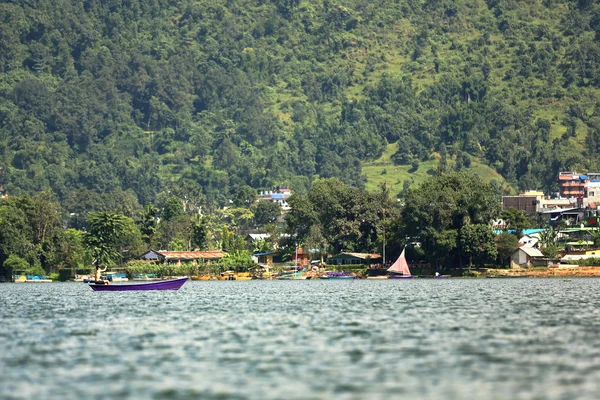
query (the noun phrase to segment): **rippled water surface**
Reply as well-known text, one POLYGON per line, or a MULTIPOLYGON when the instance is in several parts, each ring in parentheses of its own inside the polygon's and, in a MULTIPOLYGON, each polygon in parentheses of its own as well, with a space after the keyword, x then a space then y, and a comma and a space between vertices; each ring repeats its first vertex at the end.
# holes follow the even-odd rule
POLYGON ((396 398, 467 399, 597 399, 600 395, 600 279, 543 279, 475 280, 449 279, 401 281, 229 281, 187 282, 179 292, 94 292, 82 283, 24 284, 0 284, 0 399, 24 398, 49 399, 92 398, 223 399, 385 399, 396 398))

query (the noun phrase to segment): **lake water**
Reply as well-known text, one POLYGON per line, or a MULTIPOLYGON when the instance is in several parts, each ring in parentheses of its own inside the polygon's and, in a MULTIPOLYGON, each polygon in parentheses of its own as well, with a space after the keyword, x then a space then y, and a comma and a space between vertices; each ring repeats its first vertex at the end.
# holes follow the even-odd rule
POLYGON ((25 284, 0 284, 0 398, 5 399, 149 399, 416 399, 597 399, 600 395, 600 279, 449 279, 401 281, 230 281, 187 282, 179 292, 144 292, 96 293, 82 283, 25 284))

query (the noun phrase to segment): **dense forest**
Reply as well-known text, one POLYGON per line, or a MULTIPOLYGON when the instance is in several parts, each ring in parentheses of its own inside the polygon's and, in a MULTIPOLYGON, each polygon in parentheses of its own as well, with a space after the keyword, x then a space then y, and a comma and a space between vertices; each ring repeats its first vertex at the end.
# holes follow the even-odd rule
POLYGON ((600 170, 600 4, 591 0, 438 0, 342 0, 338 1, 260 0, 86 0, 0 1, 0 184, 11 197, 51 190, 70 216, 84 220, 88 212, 114 210, 132 217, 143 205, 160 203, 172 195, 184 199, 188 208, 220 208, 249 187, 261 190, 285 183, 298 193, 307 193, 314 179, 334 177, 360 189, 366 183, 360 164, 378 158, 390 143, 398 148, 392 158, 396 164, 417 166, 425 160, 438 160, 439 168, 468 169, 474 157, 499 172, 515 190, 529 188, 552 190, 556 174, 560 169, 600 170))

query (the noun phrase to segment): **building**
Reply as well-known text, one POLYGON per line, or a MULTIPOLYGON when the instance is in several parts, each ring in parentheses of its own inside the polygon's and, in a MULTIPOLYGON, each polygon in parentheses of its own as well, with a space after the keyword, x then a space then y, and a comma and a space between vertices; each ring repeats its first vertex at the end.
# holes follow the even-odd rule
POLYGON ((544 197, 543 192, 533 191, 528 191, 522 193, 517 196, 503 196, 502 201, 503 209, 514 208, 522 211, 530 215, 533 215, 538 212, 542 208, 542 204, 544 197))
POLYGON ((546 265, 546 261, 543 255, 540 250, 529 247, 521 247, 514 251, 510 258, 511 260, 511 267, 517 267, 515 266, 524 267, 539 266, 546 265))
POLYGON ((590 179, 586 184, 585 189, 584 206, 589 206, 595 209, 597 204, 600 204, 600 179, 590 179))
POLYGON ((310 264, 311 260, 311 253, 301 247, 299 247, 295 252, 291 254, 292 261, 296 263, 296 265, 308 266, 310 264))
POLYGON ((260 191, 258 201, 270 201, 278 203, 281 208, 282 212, 288 212, 291 208, 287 202, 287 201, 292 194, 290 189, 286 186, 281 186, 271 191, 260 191))
POLYGON ((380 254, 358 253, 341 253, 333 257, 328 258, 327 263, 337 265, 360 264, 370 265, 373 264, 381 264, 382 258, 380 254))
POLYGON ((274 256, 278 253, 274 252, 265 252, 261 253, 256 253, 252 255, 253 258, 256 263, 265 266, 269 266, 269 267, 274 265, 274 256))
POLYGON ((585 189, 586 183, 589 178, 585 175, 581 175, 575 172, 560 172, 558 178, 559 193, 562 198, 572 198, 576 199, 577 203, 583 204, 583 200, 585 196, 585 189))
POLYGON ((183 262, 200 261, 204 262, 221 259, 227 255, 227 253, 221 250, 215 251, 166 251, 162 250, 158 251, 154 250, 149 250, 140 257, 141 260, 154 261, 164 263, 176 263, 179 265, 183 262))

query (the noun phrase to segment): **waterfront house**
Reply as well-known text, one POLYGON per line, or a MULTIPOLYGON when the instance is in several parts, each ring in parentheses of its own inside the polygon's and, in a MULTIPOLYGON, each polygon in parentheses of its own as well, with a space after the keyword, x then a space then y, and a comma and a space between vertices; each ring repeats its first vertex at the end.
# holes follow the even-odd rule
POLYGON ((540 250, 531 247, 527 247, 523 246, 514 251, 511 256, 511 267, 522 267, 541 266, 546 265, 547 261, 544 257, 540 250))
POLYGON ((382 258, 380 254, 368 253, 355 253, 345 252, 337 255, 333 257, 328 258, 327 264, 341 265, 360 264, 370 265, 373 264, 379 264, 382 262, 382 258))
POLYGON ((261 253, 256 253, 252 255, 253 260, 258 264, 265 266, 273 266, 274 264, 274 256, 278 253, 274 252, 263 252, 261 253))
POLYGON ((223 258, 227 253, 221 250, 213 251, 166 251, 162 250, 158 251, 154 250, 149 250, 140 257, 141 260, 154 261, 162 263, 176 263, 179 265, 183 262, 197 261, 201 260, 205 262, 213 260, 217 260, 223 258))
POLYGON ((308 266, 310 264, 311 260, 311 255, 308 251, 301 247, 298 247, 296 251, 295 252, 291 254, 292 261, 296 263, 296 265, 308 266))

